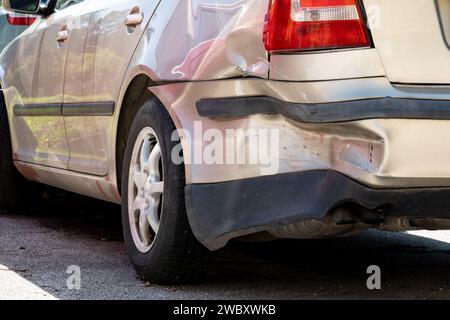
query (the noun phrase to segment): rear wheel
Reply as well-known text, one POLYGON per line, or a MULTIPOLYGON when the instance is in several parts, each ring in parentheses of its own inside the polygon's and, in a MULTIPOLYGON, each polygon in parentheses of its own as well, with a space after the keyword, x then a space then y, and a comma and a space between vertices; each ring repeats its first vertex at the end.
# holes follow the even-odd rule
POLYGON ((184 166, 175 164, 171 160, 171 153, 177 142, 170 140, 175 127, 163 105, 153 97, 143 106, 134 119, 129 135, 125 152, 122 180, 122 217, 125 242, 132 261, 137 270, 144 280, 156 283, 167 284, 191 281, 199 278, 201 273, 202 259, 205 250, 193 235, 187 219, 184 196, 185 180, 184 166))
POLYGON ((0 94, 0 212, 20 212, 24 210, 26 205, 29 205, 29 201, 30 196, 33 192, 33 185, 24 178, 16 169, 13 162, 11 138, 6 107, 3 95, 0 94))

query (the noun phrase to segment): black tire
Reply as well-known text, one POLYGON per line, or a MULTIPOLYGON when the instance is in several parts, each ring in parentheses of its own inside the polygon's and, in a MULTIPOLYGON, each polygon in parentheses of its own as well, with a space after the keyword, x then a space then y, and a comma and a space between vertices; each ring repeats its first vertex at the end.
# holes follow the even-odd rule
POLYGON ((124 158, 124 165, 122 175, 122 217, 124 238, 126 246, 132 262, 143 280, 159 284, 171 284, 191 282, 199 280, 202 273, 202 267, 206 249, 197 241, 192 232, 187 218, 184 195, 186 183, 184 165, 176 165, 171 160, 171 153, 177 142, 171 141, 171 136, 175 129, 173 122, 162 104, 156 98, 151 98, 144 104, 135 117, 128 138, 124 158), (129 171, 133 149, 139 134, 146 127, 150 127, 155 131, 160 145, 163 164, 164 187, 163 208, 161 214, 160 227, 149 252, 143 253, 137 249, 132 236, 128 213, 128 189, 129 171))
POLYGON ((29 204, 29 196, 32 192, 32 184, 25 179, 17 170, 13 162, 11 139, 7 111, 4 99, 2 94, 0 94, 0 212, 14 213, 23 212, 29 204))

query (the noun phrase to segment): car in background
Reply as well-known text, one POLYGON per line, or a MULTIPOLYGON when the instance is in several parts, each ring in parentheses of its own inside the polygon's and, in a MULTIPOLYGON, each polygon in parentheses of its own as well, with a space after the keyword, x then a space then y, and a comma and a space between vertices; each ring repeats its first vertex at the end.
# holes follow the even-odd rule
POLYGON ((21 14, 8 12, 4 8, 0 7, 0 52, 14 39, 28 28, 36 19, 36 17, 31 15, 21 14))

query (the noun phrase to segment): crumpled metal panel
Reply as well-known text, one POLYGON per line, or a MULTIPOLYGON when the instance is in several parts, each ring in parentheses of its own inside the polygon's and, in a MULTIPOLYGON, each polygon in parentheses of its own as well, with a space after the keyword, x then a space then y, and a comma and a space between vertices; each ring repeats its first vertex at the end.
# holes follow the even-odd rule
MULTIPOLYGON (((373 78, 307 83, 283 82, 255 79, 209 82, 180 83, 150 88, 153 93, 160 99, 168 109, 177 127, 193 134, 182 138, 184 157, 190 161, 186 166, 187 184, 222 182, 275 174, 316 170, 334 170, 352 178, 368 186, 379 188, 402 188, 450 186, 450 147, 437 137, 444 137, 450 134, 449 121, 439 120, 376 119, 338 123, 314 124, 296 122, 277 114, 273 115, 262 114, 249 116, 219 119, 201 117, 196 110, 196 102, 202 99, 242 96, 268 96, 291 102, 314 103, 354 100, 389 96, 400 97, 429 98, 433 90, 433 98, 449 99, 449 94, 445 88, 429 89, 426 93, 420 88, 415 89, 393 86, 384 78, 373 78), (275 167, 259 164, 217 164, 195 163, 195 153, 201 153, 195 148, 205 148, 208 143, 202 140, 203 136, 194 134, 201 124, 201 133, 213 128, 226 135, 227 130, 239 130, 274 131, 278 133, 279 149, 267 152, 271 164, 276 163, 275 167)), ((253 146, 243 143, 236 145, 235 154, 248 154, 253 146)))
POLYGON ((244 75, 262 77, 268 77, 269 64, 262 40, 264 18, 268 7, 268 0, 224 0, 212 1, 192 0, 164 1, 163 8, 159 7, 152 19, 143 38, 143 47, 149 53, 144 64, 150 69, 159 80, 203 80, 240 77, 244 75))

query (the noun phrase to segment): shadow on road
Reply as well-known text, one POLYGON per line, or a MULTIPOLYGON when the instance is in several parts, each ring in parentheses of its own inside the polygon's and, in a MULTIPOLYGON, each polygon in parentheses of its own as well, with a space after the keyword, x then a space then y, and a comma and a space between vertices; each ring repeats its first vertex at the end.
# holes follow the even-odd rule
POLYGON ((145 284, 138 280, 126 254, 121 234, 120 207, 76 196, 72 196, 44 209, 24 215, 9 214, 0 216, 0 264, 12 270, 18 270, 21 276, 58 298, 166 299, 171 298, 179 299, 230 298, 240 299, 263 298, 309 299, 360 298, 450 298, 450 232, 438 233, 438 240, 416 235, 370 231, 355 236, 320 240, 294 240, 265 243, 249 243, 233 242, 227 248, 211 254, 206 271, 205 279, 202 283, 173 287, 164 287, 145 284), (82 268, 83 284, 82 290, 75 291, 67 290, 65 271, 69 265, 78 265, 82 268), (366 285, 367 275, 366 270, 369 265, 378 265, 382 271, 382 291, 369 291, 366 285))

